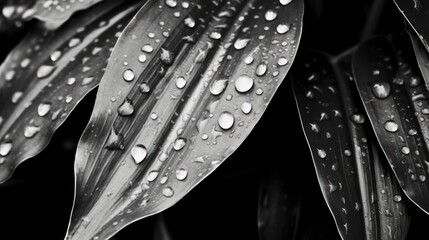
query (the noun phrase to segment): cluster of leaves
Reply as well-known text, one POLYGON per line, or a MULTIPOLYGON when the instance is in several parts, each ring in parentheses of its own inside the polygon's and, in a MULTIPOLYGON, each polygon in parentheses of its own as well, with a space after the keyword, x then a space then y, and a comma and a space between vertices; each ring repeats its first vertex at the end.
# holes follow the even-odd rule
MULTIPOLYGON (((214 186, 223 181, 232 191, 219 190, 228 201, 221 207, 225 212, 237 194, 245 194, 244 185, 258 186, 255 194, 237 200, 258 199, 258 231, 247 231, 248 238, 273 239, 406 239, 410 225, 410 218, 419 214, 415 207, 429 213, 429 184, 428 105, 429 63, 426 24, 429 7, 422 1, 395 1, 408 21, 406 32, 399 11, 389 16, 387 8, 396 8, 393 1, 352 1, 350 8, 357 7, 359 32, 331 18, 329 12, 344 7, 337 1, 306 1, 306 21, 303 0, 240 0, 234 1, 118 0, 66 1, 35 0, 31 1, 3 1, 0 35, 21 41, 7 53, 0 67, 0 180, 3 193, 19 184, 19 176, 9 179, 17 166, 29 158, 54 158, 50 165, 74 155, 74 201, 66 239, 109 239, 129 224, 162 211, 174 205, 217 168, 241 145, 235 155, 237 167, 211 176, 214 186), (300 145, 282 137, 304 139, 300 133, 289 133, 297 124, 300 117, 323 196, 336 224, 339 235, 332 232, 334 224, 314 217, 314 212, 330 215, 311 200, 315 197, 310 180, 311 161, 282 161, 286 158, 305 159, 311 156, 294 154, 300 145), (73 142, 55 141, 43 152, 54 133, 64 123, 63 129, 70 128, 80 141, 76 148, 73 142), (350 31, 346 40, 337 45, 332 42, 319 40, 321 32, 332 33, 339 30, 350 31), (385 22, 394 18, 401 24, 399 33, 386 35, 385 22), (283 97, 269 105, 274 109, 255 127, 277 90, 283 97), (67 156, 51 157, 49 148, 64 148, 67 156), (303 22, 309 23, 309 31, 305 29, 297 60, 293 62, 300 42, 303 22), (286 98, 288 115, 296 115, 289 121, 281 120, 286 98), (290 84, 281 85, 293 63, 290 84), (85 129, 82 120, 92 109, 92 114, 85 129), (308 49, 312 47, 339 55, 334 57, 322 52, 308 49), (97 86, 97 96, 93 104, 94 93, 84 99, 97 86), (310 29, 315 22, 320 23, 319 31, 310 29), (249 143, 243 142, 254 128, 249 143), (291 90, 299 112, 294 110, 291 90), (236 186, 227 178, 235 175, 236 186), (303 178, 297 170, 308 171, 303 178), (282 157, 276 152, 268 149, 280 149, 282 157), (305 182, 307 186, 297 185, 296 181, 305 182), (250 181, 238 179, 246 175, 250 181), (376 32, 384 35, 371 38, 376 32)), ((168 226, 168 220, 199 222, 189 215, 192 208, 215 209, 210 202, 199 202, 178 213, 161 215, 151 224, 145 224, 155 239, 170 239, 175 227, 168 226)), ((59 202, 70 207, 71 193, 59 202)), ((55 177, 62 179, 61 173, 43 178, 49 183, 55 177)), ((251 219, 247 207, 240 217, 251 219)), ((45 166, 37 162, 38 167, 29 165, 35 172, 45 166)), ((337 15, 346 18, 347 11, 337 15)), ((188 232, 201 233, 193 228, 188 232)), ((236 210, 238 203, 228 212, 236 210)))

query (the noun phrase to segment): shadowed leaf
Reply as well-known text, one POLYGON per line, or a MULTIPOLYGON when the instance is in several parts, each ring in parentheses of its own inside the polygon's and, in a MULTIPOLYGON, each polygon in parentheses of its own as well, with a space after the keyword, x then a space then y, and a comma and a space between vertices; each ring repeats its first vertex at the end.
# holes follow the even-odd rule
POLYGON ((429 158, 428 140, 429 136, 428 120, 429 108, 428 101, 429 93, 423 82, 419 71, 413 67, 417 65, 399 53, 412 52, 407 48, 394 49, 390 41, 385 38, 379 38, 368 41, 359 47, 354 57, 353 69, 360 95, 370 119, 378 140, 392 167, 398 180, 406 195, 427 213, 429 209, 429 181, 425 180, 428 176, 429 158))
POLYGON ((287 4, 282 1, 153 1, 148 2, 130 23, 118 41, 99 89, 95 106, 90 122, 81 139, 76 157, 75 171, 77 176, 76 197, 70 225, 68 239, 108 238, 130 223, 144 217, 162 211, 175 203, 222 163, 244 140, 260 118, 293 61, 300 37, 303 8, 303 1, 295 0, 287 4))
POLYGON ((321 190, 335 220, 339 233, 343 239, 405 239, 408 227, 408 221, 407 212, 403 203, 400 190, 395 178, 391 178, 390 169, 378 155, 376 146, 372 145, 370 139, 365 130, 365 116, 362 109, 354 100, 352 80, 350 72, 350 62, 347 57, 338 63, 332 62, 329 57, 320 53, 312 52, 296 63, 297 68, 293 72, 294 91, 303 127, 312 155, 321 190))
POLYGON ((9 55, 0 68, 0 183, 9 178, 18 164, 40 152, 47 145, 55 130, 60 126, 76 105, 85 95, 99 83, 108 59, 117 37, 135 12, 139 4, 129 5, 120 7, 116 1, 109 1, 75 17, 61 28, 55 31, 48 31, 39 26, 35 27, 9 55))

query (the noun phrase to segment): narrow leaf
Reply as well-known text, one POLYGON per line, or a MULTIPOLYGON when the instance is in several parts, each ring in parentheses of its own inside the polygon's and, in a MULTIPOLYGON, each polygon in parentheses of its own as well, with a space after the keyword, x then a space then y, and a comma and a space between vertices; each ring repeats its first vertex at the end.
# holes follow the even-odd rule
POLYGON ((34 28, 25 38, 9 55, 0 68, 0 182, 3 182, 9 178, 18 164, 40 152, 48 143, 54 132, 64 121, 79 101, 92 89, 99 83, 108 59, 117 37, 135 12, 139 4, 119 6, 120 4, 113 0, 99 5, 88 11, 77 16, 61 28, 53 32, 45 30, 40 26, 34 28))
POLYGON ((376 147, 371 144, 371 138, 366 134, 365 125, 365 116, 361 108, 354 99, 352 80, 350 73, 341 69, 350 69, 350 61, 346 62, 332 63, 329 57, 319 53, 311 52, 298 62, 293 74, 294 91, 303 127, 312 155, 321 190, 335 220, 339 233, 343 239, 405 239, 408 227, 408 217, 401 195, 400 189, 395 179, 390 177, 390 170, 378 155, 376 147))
POLYGON ((77 176, 75 204, 72 215, 68 238, 84 240, 96 237, 103 239, 109 238, 123 227, 138 219, 160 212, 174 204, 222 163, 245 139, 258 121, 293 61, 300 36, 304 1, 295 0, 288 4, 278 1, 158 1, 152 0, 145 5, 130 23, 118 41, 99 89, 95 106, 90 122, 81 139, 76 157, 75 171, 77 176))
POLYGON ((28 15, 46 22, 57 25, 60 25, 70 18, 72 14, 80 10, 86 9, 99 2, 104 1, 102 0, 67 0, 56 1, 48 0, 50 1, 44 0, 36 0, 36 1, 32 8, 28 11, 28 15))
POLYGON ((427 213, 429 209, 429 180, 427 182, 429 162, 429 151, 428 147, 429 137, 429 129, 428 120, 429 108, 428 101, 429 93, 423 82, 415 63, 399 53, 412 52, 408 49, 400 48, 396 50, 386 38, 377 38, 368 41, 359 47, 354 57, 353 69, 360 95, 370 119, 378 140, 402 188, 407 196, 427 213))
POLYGON ((425 47, 418 38, 414 32, 411 32, 408 28, 407 31, 410 37, 413 47, 417 62, 424 80, 427 88, 429 88, 429 54, 425 47))

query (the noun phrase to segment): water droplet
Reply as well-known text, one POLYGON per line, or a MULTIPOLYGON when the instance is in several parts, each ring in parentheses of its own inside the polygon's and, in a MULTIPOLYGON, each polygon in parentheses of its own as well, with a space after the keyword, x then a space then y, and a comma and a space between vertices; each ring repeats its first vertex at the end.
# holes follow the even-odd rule
POLYGON ((305 96, 309 99, 314 99, 314 92, 312 90, 308 90, 305 94, 305 96))
POLYGON ((425 115, 429 115, 429 108, 423 108, 421 111, 421 113, 425 115))
POLYGON ((316 133, 320 133, 321 130, 320 129, 319 125, 315 123, 309 123, 310 127, 311 130, 316 133))
POLYGON ((357 113, 355 114, 353 114, 351 118, 354 123, 359 124, 363 124, 365 120, 365 118, 363 114, 357 113))
POLYGON ((220 79, 215 81, 211 84, 210 91, 212 94, 216 96, 222 93, 226 88, 228 84, 228 80, 224 79, 220 79))
POLYGON ((380 74, 380 70, 374 70, 373 73, 374 76, 376 76, 380 74))
POLYGON ((409 147, 405 146, 401 148, 402 153, 405 154, 409 154, 410 152, 410 151, 409 147))
POLYGON ((244 93, 250 90, 253 86, 253 79, 247 75, 240 75, 235 81, 235 87, 238 92, 243 93, 244 93))
POLYGON ((214 40, 219 40, 221 38, 221 34, 218 32, 211 32, 209 36, 209 38, 213 39, 214 40))
POLYGON ((165 4, 170 7, 173 8, 177 6, 177 1, 175 0, 165 0, 165 4))
POLYGON ((394 195, 393 200, 396 202, 401 202, 402 200, 402 199, 401 195, 394 195))
POLYGON ((61 51, 57 50, 58 51, 54 51, 50 56, 51 60, 54 62, 56 62, 60 58, 62 54, 61 51))
POLYGON ((372 91, 375 97, 379 98, 380 99, 384 99, 388 97, 390 93, 390 86, 388 83, 384 82, 380 82, 372 85, 372 91))
POLYGON ((387 132, 392 132, 392 133, 397 131, 398 129, 398 124, 392 120, 389 120, 385 122, 384 126, 385 130, 389 131, 387 132))
POLYGON ((32 61, 28 58, 26 58, 22 60, 20 64, 21 68, 24 68, 28 67, 28 66, 31 62, 32 61))
POLYGON ((40 105, 39 103, 38 110, 38 115, 42 117, 49 113, 49 112, 51 109, 51 104, 49 103, 41 103, 40 105))
POLYGON ((172 197, 174 194, 174 192, 172 188, 171 187, 167 187, 162 190, 162 194, 166 197, 172 197))
POLYGON ((17 103, 21 98, 23 94, 23 92, 19 91, 15 92, 12 96, 12 100, 11 98, 12 103, 17 103))
POLYGON ((12 148, 12 143, 4 143, 0 144, 0 155, 3 156, 7 156, 10 152, 12 148))
POLYGON ((144 45, 141 50, 144 52, 149 53, 151 53, 153 51, 153 47, 151 45, 147 44, 148 45, 144 45))
POLYGON ((278 28, 276 29, 279 34, 283 34, 287 33, 290 29, 290 26, 287 24, 280 24, 276 27, 278 28))
POLYGON ((329 192, 331 193, 335 192, 338 188, 339 187, 333 184, 333 183, 329 181, 328 184, 329 188, 329 192))
POLYGON ((285 66, 288 62, 287 58, 283 57, 280 57, 277 62, 278 65, 281 66, 285 66))
POLYGON ((420 77, 413 76, 412 78, 411 76, 410 83, 410 87, 415 87, 419 86, 419 85, 421 81, 420 77))
POLYGON ((256 88, 256 94, 258 95, 262 95, 263 93, 263 89, 262 88, 258 88, 257 90, 256 88))
POLYGON ((129 99, 127 97, 118 109, 118 111, 119 115, 123 116, 127 116, 131 115, 134 111, 134 109, 133 102, 129 99))
POLYGON ((150 117, 152 120, 156 120, 158 117, 158 116, 154 111, 150 116, 150 117))
POLYGON ((45 78, 52 74, 53 72, 56 68, 56 66, 46 65, 42 65, 38 68, 36 76, 40 79, 45 78))
POLYGON ((408 132, 409 135, 413 136, 417 134, 417 131, 414 129, 410 129, 408 132))
POLYGON ((186 144, 186 139, 182 138, 177 138, 174 143, 173 146, 174 150, 178 151, 184 148, 186 144))
POLYGON ((256 74, 258 76, 262 76, 266 73, 267 69, 267 65, 264 63, 259 63, 256 69, 255 75, 256 74))
POLYGON ((248 102, 244 102, 241 106, 241 109, 244 114, 249 114, 251 112, 252 108, 252 104, 248 102))
POLYGON ((274 21, 272 20, 276 19, 277 15, 277 14, 278 13, 273 10, 268 10, 265 14, 265 19, 268 21, 274 21))
POLYGON ((134 79, 135 75, 133 71, 134 70, 128 69, 126 69, 123 73, 123 77, 125 81, 132 81, 134 79))
POLYGON ((250 55, 248 56, 244 59, 244 62, 248 65, 250 65, 254 60, 254 58, 250 55))
POLYGON ((13 70, 9 70, 11 71, 6 72, 5 76, 5 80, 7 81, 11 81, 14 77, 15 75, 15 71, 13 70))
POLYGON ((150 92, 150 86, 148 84, 144 83, 143 83, 139 85, 139 91, 142 93, 146 93, 150 92))
POLYGON ((327 155, 325 150, 321 149, 317 149, 317 153, 320 158, 322 159, 326 158, 327 155))
POLYGON ((106 142, 105 147, 106 149, 111 150, 122 149, 124 148, 123 143, 124 138, 123 134, 117 133, 115 129, 112 127, 110 134, 106 142))
POLYGON ((138 164, 140 163, 146 158, 147 154, 147 150, 145 146, 140 144, 139 144, 135 146, 131 149, 131 155, 133 158, 136 164, 138 164))
POLYGON ((181 168, 177 170, 176 171, 176 178, 181 181, 185 180, 188 174, 188 173, 185 169, 181 168))
POLYGON ((171 66, 173 64, 174 60, 174 54, 170 51, 167 50, 163 48, 161 48, 160 59, 163 64, 167 66, 171 66))
POLYGON ((289 4, 289 3, 293 1, 291 0, 279 0, 280 4, 284 6, 289 4))
POLYGON ((419 175, 419 180, 422 182, 424 182, 426 178, 424 175, 419 175))
POLYGON ((70 85, 68 86, 72 85, 76 82, 76 78, 70 77, 67 81, 67 85, 70 85))
POLYGON ((188 16, 186 19, 185 17, 184 24, 190 28, 196 27, 195 26, 196 24, 194 19, 192 17, 188 16))
POLYGON ((139 54, 138 60, 139 62, 144 63, 146 60, 147 59, 145 54, 141 54, 140 56, 139 54))
POLYGON ((70 48, 72 48, 78 45, 79 43, 80 45, 81 40, 77 38, 72 38, 69 42, 68 44, 70 48))
POLYGON ((176 80, 176 87, 180 89, 184 88, 187 82, 183 77, 178 77, 176 80))
POLYGON ((234 48, 238 50, 244 49, 248 44, 250 40, 251 39, 242 39, 240 38, 236 40, 234 44, 234 48))
POLYGON ((24 136, 27 138, 31 138, 37 134, 40 130, 40 127, 32 126, 34 125, 28 125, 30 126, 26 126, 24 130, 24 136))
POLYGON ((148 174, 147 180, 150 182, 154 181, 157 177, 159 174, 159 172, 154 170, 155 171, 150 171, 148 174))
POLYGON ((225 130, 227 130, 231 128, 233 126, 234 122, 234 117, 231 113, 227 112, 222 112, 219 117, 218 119, 218 123, 221 128, 225 130))

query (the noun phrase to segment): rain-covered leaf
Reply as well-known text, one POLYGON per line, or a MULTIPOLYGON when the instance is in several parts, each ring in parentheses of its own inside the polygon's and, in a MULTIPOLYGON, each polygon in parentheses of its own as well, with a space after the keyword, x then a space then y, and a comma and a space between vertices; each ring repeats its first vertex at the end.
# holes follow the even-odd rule
POLYGON ((353 59, 353 69, 360 95, 379 142, 401 186, 408 197, 426 212, 429 212, 429 182, 428 178, 429 160, 429 127, 428 123, 429 111, 428 97, 429 93, 423 81, 414 59, 400 53, 413 53, 411 49, 396 44, 395 47, 401 46, 395 49, 391 42, 385 38, 377 38, 368 41, 359 47, 353 59))
POLYGON ((407 212, 403 203, 400 189, 395 178, 391 177, 390 170, 383 158, 378 155, 376 147, 371 144, 371 137, 365 131, 365 116, 361 106, 354 100, 352 80, 350 72, 350 61, 333 62, 329 57, 317 52, 310 52, 296 63, 293 75, 294 90, 303 128, 311 151, 316 172, 323 195, 334 218, 339 232, 343 239, 405 239, 408 227, 408 221, 407 212))
POLYGON ((70 18, 72 14, 76 12, 81 10, 86 9, 99 2, 104 0, 35 0, 36 2, 28 12, 28 15, 55 25, 59 25, 63 23, 70 18))
POLYGON ((48 143, 54 131, 60 126, 76 105, 85 95, 99 83, 111 51, 121 31, 139 8, 140 3, 128 4, 121 6, 117 1, 113 0, 96 6, 92 9, 75 17, 61 28, 53 32, 45 30, 39 26, 34 28, 25 38, 9 55, 0 68, 0 182, 7 180, 11 175, 18 164, 40 152, 48 143))
POLYGON ((418 35, 425 47, 429 52, 429 31, 428 27, 429 17, 429 2, 425 0, 393 0, 405 18, 410 24, 418 35))
POLYGON ((106 239, 133 221, 161 211, 173 205, 217 167, 243 142, 262 115, 293 61, 300 38, 303 9, 303 0, 285 1, 161 1, 151 0, 143 7, 122 34, 116 46, 99 89, 95 106, 90 122, 81 139, 76 157, 75 169, 77 178, 75 203, 68 238, 84 240, 96 237, 106 239))

